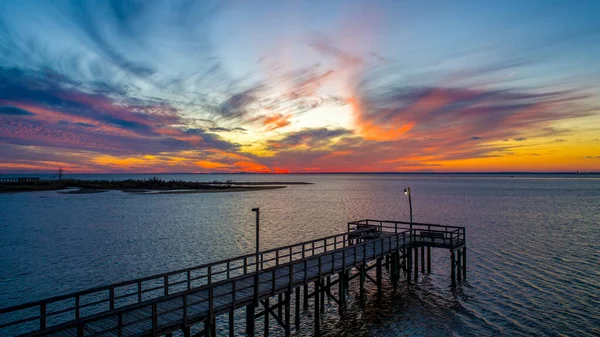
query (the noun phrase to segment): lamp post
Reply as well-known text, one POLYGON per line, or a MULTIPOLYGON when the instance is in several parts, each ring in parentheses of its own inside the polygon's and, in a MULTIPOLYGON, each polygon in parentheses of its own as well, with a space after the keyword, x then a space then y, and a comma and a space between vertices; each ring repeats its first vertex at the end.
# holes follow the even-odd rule
POLYGON ((413 218, 412 203, 411 196, 410 187, 404 189, 404 194, 407 195, 408 195, 409 204, 410 214, 410 229, 412 232, 413 222, 413 218))
POLYGON ((256 259, 256 270, 258 271, 259 248, 259 220, 260 208, 252 208, 252 212, 255 212, 256 214, 256 259))
MULTIPOLYGON (((259 220, 260 208, 252 208, 252 212, 256 212, 256 254, 255 261, 256 267, 255 265, 254 284, 254 301, 253 305, 248 307, 250 311, 254 317, 254 307, 258 306, 259 290, 259 220)), ((253 316, 252 322, 255 320, 253 316)), ((252 331, 253 329, 253 322, 252 324, 252 331)), ((249 319, 247 316, 247 321, 249 319)))

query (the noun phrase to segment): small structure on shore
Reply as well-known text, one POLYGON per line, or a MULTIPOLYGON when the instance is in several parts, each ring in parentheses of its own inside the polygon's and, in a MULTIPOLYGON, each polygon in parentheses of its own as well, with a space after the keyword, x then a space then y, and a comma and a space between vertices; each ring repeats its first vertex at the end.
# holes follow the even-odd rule
POLYGON ((27 184, 35 184, 40 182, 42 180, 38 177, 10 177, 8 178, 0 178, 0 183, 8 183, 27 184))

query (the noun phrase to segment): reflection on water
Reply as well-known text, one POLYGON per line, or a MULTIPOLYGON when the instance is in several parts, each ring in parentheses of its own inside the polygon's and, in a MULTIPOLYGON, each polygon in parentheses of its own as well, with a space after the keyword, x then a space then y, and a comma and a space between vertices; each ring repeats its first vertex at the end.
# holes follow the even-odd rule
MULTIPOLYGON (((415 221, 467 226, 468 281, 453 291, 449 286, 449 253, 442 250, 433 251, 433 274, 409 289, 405 284, 394 290, 388 283, 380 304, 372 287, 365 310, 359 310, 358 303, 352 300, 340 319, 335 303, 328 306, 322 329, 332 336, 459 335, 598 335, 600 331, 600 267, 600 180, 526 176, 508 177, 357 175, 287 175, 283 176, 241 175, 175 175, 160 178, 195 180, 296 180, 316 183, 277 190, 240 193, 143 195, 115 192, 86 195, 73 195, 45 192, 0 195, 0 302, 2 307, 104 284, 190 266, 252 252, 254 243, 253 207, 261 207, 261 249, 298 242, 345 231, 347 221, 370 218, 407 220, 408 206, 402 191, 407 185, 412 189, 415 221)), ((304 315, 301 336, 312 335, 312 309, 304 315)), ((284 333, 271 323, 275 336, 284 333)), ((221 331, 227 331, 224 319, 221 331)), ((351 297, 359 293, 351 289, 351 297)))

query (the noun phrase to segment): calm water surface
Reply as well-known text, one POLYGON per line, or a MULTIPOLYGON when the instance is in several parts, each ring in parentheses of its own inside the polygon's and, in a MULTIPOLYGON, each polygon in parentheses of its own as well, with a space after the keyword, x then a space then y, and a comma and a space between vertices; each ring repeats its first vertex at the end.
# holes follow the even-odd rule
MULTIPOLYGON (((578 179, 572 176, 514 176, 288 175, 167 175, 162 179, 207 180, 295 180, 315 183, 277 190, 236 193, 147 195, 129 194, 113 191, 98 194, 74 195, 47 192, 0 194, 0 308, 64 293, 200 264, 252 252, 254 245, 253 207, 261 207, 261 244, 263 249, 299 242, 345 231, 347 221, 366 219, 408 220, 408 204, 402 192, 407 185, 413 190, 414 221, 467 226, 468 270, 467 282, 454 289, 450 288, 448 250, 433 252, 433 273, 414 286, 402 285, 397 289, 386 283, 382 303, 377 302, 374 288, 368 289, 369 297, 365 310, 360 310, 357 301, 350 300, 348 310, 340 317, 334 303, 328 305, 322 330, 329 336, 395 336, 414 335, 491 336, 496 335, 599 336, 600 330, 600 179, 578 179)), ((312 336, 312 309, 306 315, 299 336, 312 336)), ((282 335, 283 331, 271 323, 273 335, 282 335)), ((350 296, 357 297, 356 284, 352 281, 350 296)), ((221 332, 226 333, 226 320, 219 321, 221 332)), ((101 176, 110 179, 124 176, 101 176)))

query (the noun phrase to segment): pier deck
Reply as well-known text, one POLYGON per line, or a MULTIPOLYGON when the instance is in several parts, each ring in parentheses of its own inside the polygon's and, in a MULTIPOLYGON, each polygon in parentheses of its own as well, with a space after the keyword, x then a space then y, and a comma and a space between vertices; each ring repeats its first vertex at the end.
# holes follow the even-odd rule
MULTIPOLYGON (((414 254, 415 278, 418 270, 418 249, 421 248, 422 271, 425 271, 424 256, 425 248, 435 247, 451 249, 453 284, 456 265, 454 250, 464 253, 465 232, 463 227, 371 220, 348 223, 348 232, 337 235, 261 252, 258 256, 252 254, 191 268, 134 280, 3 309, 0 309, 0 333, 19 334, 30 336, 146 336, 170 335, 178 330, 189 336, 191 326, 203 324, 207 336, 215 336, 215 316, 230 313, 230 333, 233 333, 233 311, 246 307, 246 324, 248 334, 254 335, 254 319, 262 314, 255 312, 255 308, 262 305, 265 319, 272 315, 288 334, 291 328, 290 317, 291 294, 296 291, 296 309, 300 304, 300 289, 304 287, 305 304, 311 295, 315 301, 315 323, 318 330, 318 312, 323 303, 324 292, 331 297, 329 278, 335 276, 340 290, 337 304, 343 305, 351 270, 358 270, 361 282, 361 297, 367 269, 377 267, 377 284, 381 283, 381 260, 392 257, 392 276, 398 278, 402 269, 410 280, 414 254), (279 296, 278 316, 268 302, 272 296, 279 296), (307 292, 309 283, 316 285, 312 295, 307 292)), ((458 275, 466 271, 463 262, 458 275)))

